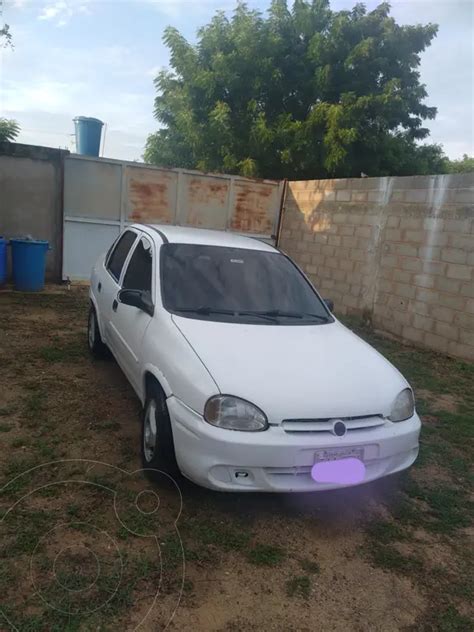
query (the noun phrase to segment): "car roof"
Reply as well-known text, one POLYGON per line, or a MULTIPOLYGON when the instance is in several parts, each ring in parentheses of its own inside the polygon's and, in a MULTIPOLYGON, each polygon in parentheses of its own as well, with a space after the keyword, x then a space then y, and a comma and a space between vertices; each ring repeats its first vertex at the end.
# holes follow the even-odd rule
POLYGON ((169 225, 151 224, 135 224, 131 226, 140 230, 147 229, 148 234, 153 234, 154 237, 160 235, 162 240, 172 243, 209 245, 247 249, 258 250, 270 252, 278 252, 275 248, 269 244, 264 242, 257 238, 248 237, 231 232, 198 228, 169 225))

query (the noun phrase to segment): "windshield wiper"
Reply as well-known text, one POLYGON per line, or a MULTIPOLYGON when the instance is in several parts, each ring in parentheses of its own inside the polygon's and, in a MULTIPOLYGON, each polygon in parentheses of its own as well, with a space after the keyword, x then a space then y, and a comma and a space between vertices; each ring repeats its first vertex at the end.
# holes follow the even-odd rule
POLYGON ((272 322, 277 322, 276 318, 273 316, 267 313, 258 311, 244 310, 245 311, 239 310, 237 315, 256 317, 263 318, 272 322))
POLYGON ((193 308, 189 307, 178 307, 174 308, 174 311, 181 312, 185 312, 196 313, 204 315, 216 314, 235 315, 235 311, 233 310, 214 308, 206 306, 197 307, 193 308))
POLYGON ((263 312, 259 312, 263 315, 274 317, 280 317, 297 318, 301 319, 309 317, 318 319, 323 322, 330 322, 327 316, 311 313, 299 312, 295 312, 280 310, 275 310, 270 310, 263 312))
POLYGON ((315 318, 323 322, 329 322, 329 320, 326 316, 310 313, 305 313, 277 310, 260 311, 244 310, 235 310, 215 308, 208 306, 202 306, 198 307, 175 307, 173 311, 187 313, 194 313, 204 315, 218 314, 236 316, 247 316, 265 319, 275 323, 279 317, 304 319, 302 318, 315 318))
POLYGON ((235 316, 249 316, 263 318, 272 322, 277 322, 276 318, 258 311, 247 311, 224 309, 214 308, 206 306, 202 306, 197 308, 185 307, 180 308, 178 307, 174 308, 174 311, 179 312, 195 313, 203 315, 219 314, 235 316))

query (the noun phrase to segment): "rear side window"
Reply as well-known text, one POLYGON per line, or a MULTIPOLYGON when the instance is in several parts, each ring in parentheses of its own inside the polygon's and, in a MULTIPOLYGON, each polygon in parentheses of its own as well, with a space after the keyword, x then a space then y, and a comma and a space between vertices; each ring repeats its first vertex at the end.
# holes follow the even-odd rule
POLYGON ((127 230, 119 239, 109 257, 107 265, 107 269, 118 283, 121 273, 126 258, 137 236, 136 233, 127 230))
POLYGON ((145 291, 151 293, 152 277, 152 249, 151 244, 146 238, 142 238, 137 245, 129 262, 123 283, 123 289, 133 289, 145 291))

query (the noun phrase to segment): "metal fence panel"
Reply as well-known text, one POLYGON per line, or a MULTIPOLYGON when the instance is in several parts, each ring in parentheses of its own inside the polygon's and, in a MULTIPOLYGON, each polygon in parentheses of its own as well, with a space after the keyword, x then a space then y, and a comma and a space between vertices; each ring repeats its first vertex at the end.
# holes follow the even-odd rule
POLYGON ((234 201, 231 211, 230 229, 240 233, 250 233, 270 237, 276 233, 276 228, 281 195, 280 188, 277 183, 269 182, 256 182, 247 180, 235 179, 234 184, 234 201))
POLYGON ((88 218, 120 220, 121 178, 121 165, 95 161, 78 160, 71 156, 65 159, 65 172, 64 207, 67 216, 88 218))
POLYGON ((125 179, 126 215, 127 221, 135 223, 161 223, 168 224, 175 223, 176 213, 178 173, 170 170, 160 170, 141 166, 135 167, 125 166, 125 179))
POLYGON ((227 226, 227 221, 231 180, 227 177, 218 177, 182 172, 179 179, 179 196, 178 221, 179 225, 225 230, 227 226))
POLYGON ((156 168, 149 165, 74 155, 65 159, 63 278, 87 279, 96 257, 106 249, 121 230, 129 223, 141 223, 172 224, 232 231, 256 236, 273 243, 277 228, 283 189, 282 183, 268 180, 256 180, 221 174, 206 174, 190 170, 156 168))
POLYGON ((120 226, 114 226, 97 223, 93 224, 82 222, 66 221, 64 225, 63 249, 65 265, 63 269, 63 279, 69 278, 72 280, 86 280, 90 278, 92 267, 100 255, 107 250, 120 233, 120 226))

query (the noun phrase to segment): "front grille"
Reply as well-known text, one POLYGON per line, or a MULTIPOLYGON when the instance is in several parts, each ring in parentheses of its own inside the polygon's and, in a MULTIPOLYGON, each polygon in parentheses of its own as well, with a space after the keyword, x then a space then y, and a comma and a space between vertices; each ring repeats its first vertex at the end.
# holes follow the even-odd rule
POLYGON ((287 419, 283 420, 281 425, 285 432, 290 433, 297 433, 304 432, 309 433, 322 432, 333 433, 333 426, 336 421, 343 421, 348 432, 375 428, 384 425, 385 421, 382 415, 378 414, 373 415, 343 417, 304 419, 287 419))

